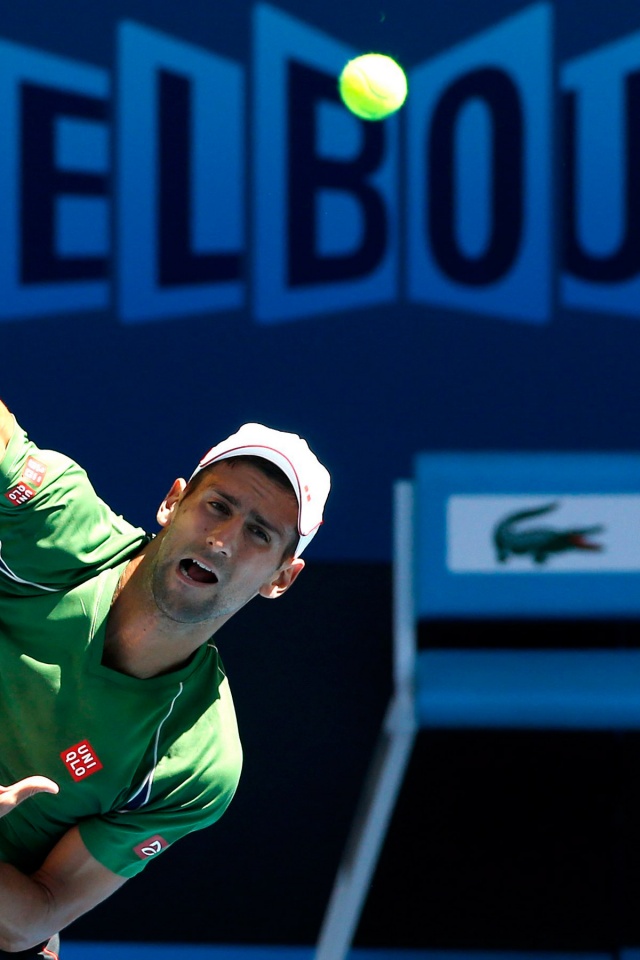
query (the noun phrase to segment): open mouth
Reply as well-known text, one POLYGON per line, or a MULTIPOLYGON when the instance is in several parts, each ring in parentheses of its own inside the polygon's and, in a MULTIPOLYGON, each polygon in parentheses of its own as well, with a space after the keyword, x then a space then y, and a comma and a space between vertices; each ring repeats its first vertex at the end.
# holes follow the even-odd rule
POLYGON ((180 562, 180 569, 184 576, 195 582, 205 584, 214 584, 218 582, 218 578, 214 571, 209 568, 200 561, 195 559, 187 558, 180 562))

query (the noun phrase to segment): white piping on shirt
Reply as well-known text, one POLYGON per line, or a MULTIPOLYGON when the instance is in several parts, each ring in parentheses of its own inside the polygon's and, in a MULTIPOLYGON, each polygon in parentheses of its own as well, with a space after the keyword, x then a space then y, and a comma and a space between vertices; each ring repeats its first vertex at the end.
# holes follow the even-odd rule
POLYGON ((124 806, 115 812, 120 813, 127 812, 129 804, 139 797, 142 792, 146 790, 146 795, 142 802, 135 807, 136 810, 143 806, 148 802, 150 795, 154 777, 158 762, 159 741, 162 728, 172 713, 176 702, 178 698, 182 693, 185 685, 180 681, 178 691, 171 702, 169 709, 157 728, 154 745, 153 764, 151 769, 142 782, 139 788, 129 797, 124 806))
POLYGON ((20 577, 12 570, 1 556, 2 543, 0 540, 0 573, 4 574, 9 579, 17 583, 38 588, 47 592, 57 592, 57 588, 47 586, 34 582, 26 580, 20 577))

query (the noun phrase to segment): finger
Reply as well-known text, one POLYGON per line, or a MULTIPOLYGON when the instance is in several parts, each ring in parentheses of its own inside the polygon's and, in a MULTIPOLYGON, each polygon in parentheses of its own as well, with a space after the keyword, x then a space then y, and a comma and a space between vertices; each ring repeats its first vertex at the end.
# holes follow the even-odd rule
POLYGON ((58 785, 53 781, 48 778, 40 776, 31 776, 2 789, 0 793, 0 807, 7 808, 12 808, 32 796, 39 793, 47 793, 54 794, 58 793, 59 789, 58 785))

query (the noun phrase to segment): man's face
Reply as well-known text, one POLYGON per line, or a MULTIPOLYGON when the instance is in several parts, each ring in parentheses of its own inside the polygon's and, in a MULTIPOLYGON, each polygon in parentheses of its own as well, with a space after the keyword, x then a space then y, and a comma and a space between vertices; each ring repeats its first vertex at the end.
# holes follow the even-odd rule
POLYGON ((304 560, 288 558, 282 563, 283 552, 295 534, 298 510, 296 497, 266 476, 253 464, 240 460, 230 463, 223 460, 208 468, 194 489, 183 493, 184 483, 177 480, 157 516, 164 529, 151 572, 151 589, 156 606, 168 619, 185 624, 228 618, 258 594, 270 598, 278 596, 289 587, 303 567, 304 560))

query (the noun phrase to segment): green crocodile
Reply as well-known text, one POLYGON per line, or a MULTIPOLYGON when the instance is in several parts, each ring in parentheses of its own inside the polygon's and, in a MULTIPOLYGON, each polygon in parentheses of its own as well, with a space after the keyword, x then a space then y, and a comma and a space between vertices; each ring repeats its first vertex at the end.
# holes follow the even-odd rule
POLYGON ((516 512, 509 515, 494 527, 493 538, 498 560, 503 563, 512 555, 524 555, 529 554, 536 563, 545 563, 550 554, 574 550, 585 550, 596 551, 601 550, 603 546, 586 539, 591 535, 601 532, 604 527, 596 526, 559 530, 548 527, 530 527, 524 530, 517 530, 517 523, 549 513, 558 507, 557 503, 553 502, 540 507, 516 512))

